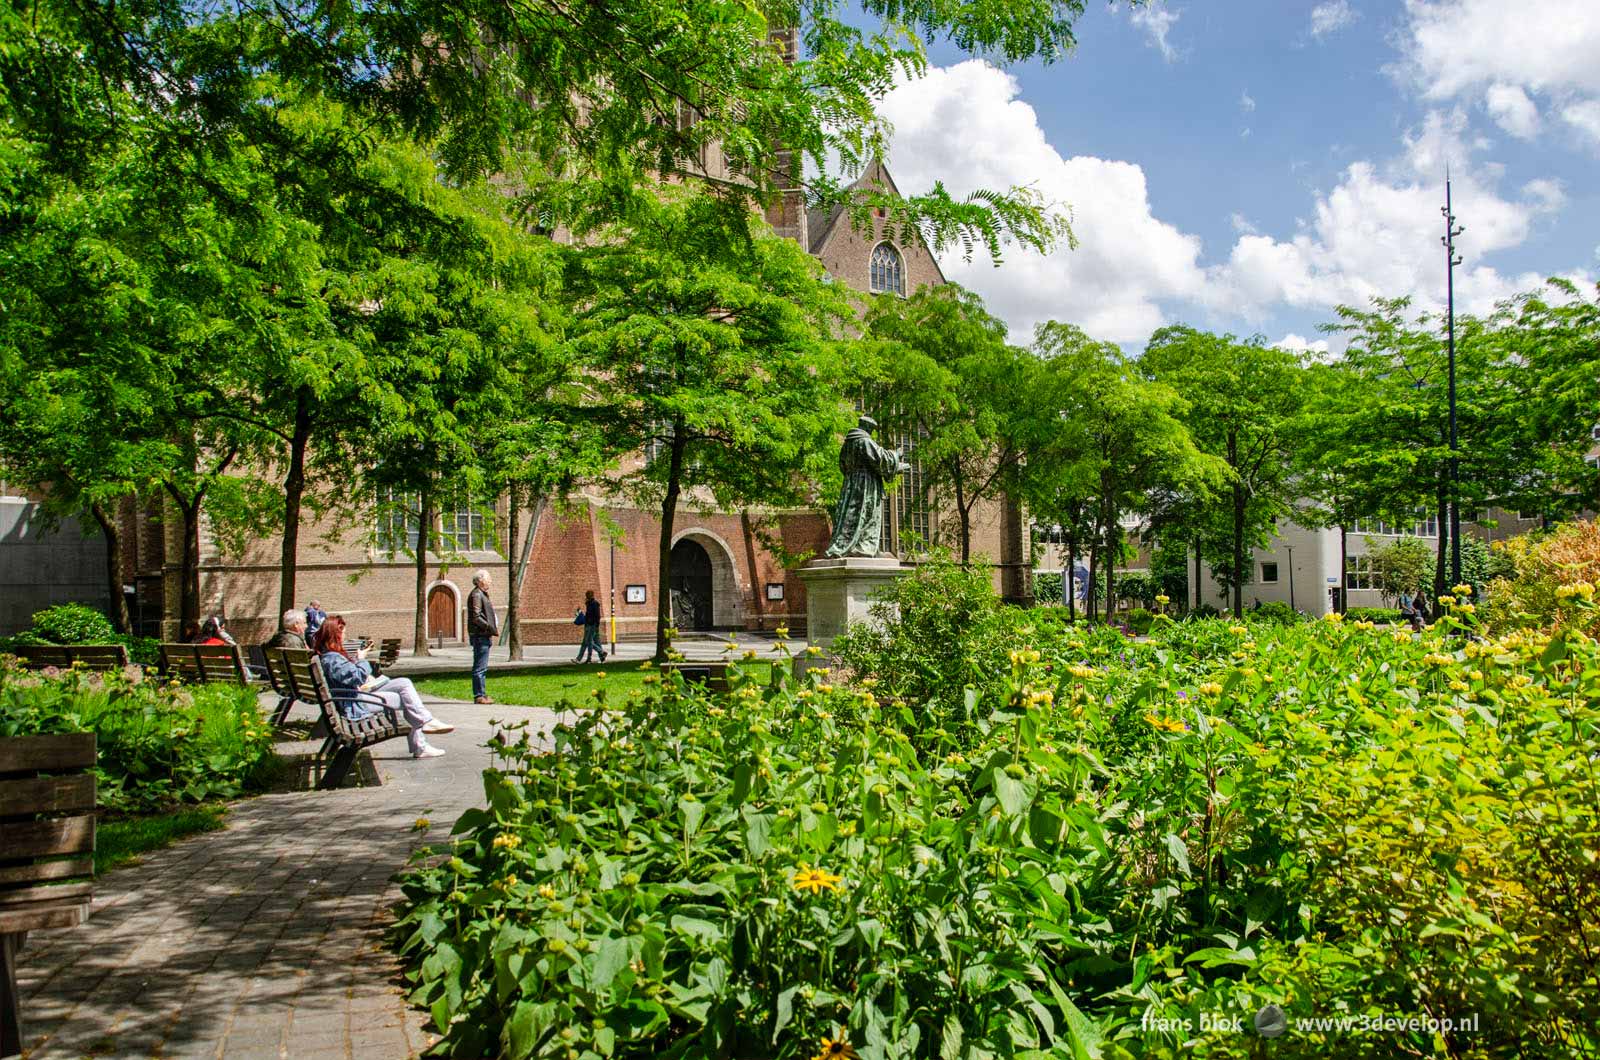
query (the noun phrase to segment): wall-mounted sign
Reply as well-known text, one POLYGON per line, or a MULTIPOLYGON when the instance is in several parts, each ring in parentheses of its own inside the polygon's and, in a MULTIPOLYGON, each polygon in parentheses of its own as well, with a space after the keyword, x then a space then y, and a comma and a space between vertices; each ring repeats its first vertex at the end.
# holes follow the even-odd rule
POLYGON ((645 585, 638 584, 627 585, 625 589, 625 602, 629 604, 642 604, 646 602, 647 598, 647 590, 645 585))
POLYGON ((766 588, 766 599, 769 601, 782 601, 784 598, 784 583, 767 583, 766 588))

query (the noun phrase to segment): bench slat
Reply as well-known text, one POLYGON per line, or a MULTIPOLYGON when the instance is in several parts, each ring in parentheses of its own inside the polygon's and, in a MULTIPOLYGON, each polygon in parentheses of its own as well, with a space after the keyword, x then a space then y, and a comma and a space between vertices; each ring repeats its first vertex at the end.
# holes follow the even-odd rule
POLYGON ((0 851, 4 851, 7 858, 21 858, 92 852, 94 848, 95 819, 91 814, 60 819, 17 823, 0 823, 0 851))
POLYGON ((95 805, 95 776, 85 773, 72 776, 6 780, 0 780, 0 816, 17 815, 29 813, 50 813, 78 810, 92 810, 95 805))
POLYGON ((33 908, 14 910, 0 910, 0 934, 47 929, 79 926, 87 921, 90 909, 89 901, 69 901, 60 903, 39 903, 33 908))
POLYGON ((58 771, 93 767, 96 760, 94 733, 69 733, 0 740, 0 774, 28 771, 58 771))
POLYGON ((8 890, 0 890, 0 912, 25 910, 30 906, 36 907, 41 902, 87 901, 91 898, 93 886, 89 881, 79 883, 51 884, 8 890))
POLYGON ((92 875, 94 862, 88 858, 74 858, 65 860, 40 861, 18 866, 0 867, 0 886, 5 886, 92 875))

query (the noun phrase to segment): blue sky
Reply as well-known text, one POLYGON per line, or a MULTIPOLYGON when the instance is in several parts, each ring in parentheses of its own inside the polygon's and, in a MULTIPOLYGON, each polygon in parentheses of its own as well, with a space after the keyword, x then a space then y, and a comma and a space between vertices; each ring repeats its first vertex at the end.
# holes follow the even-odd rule
POLYGON ((1101 337, 1137 348, 1156 326, 1180 320, 1214 329, 1315 343, 1336 303, 1363 303, 1374 294, 1408 294, 1432 304, 1443 295, 1442 205, 1445 162, 1454 175, 1465 265, 1457 274, 1459 308, 1479 311, 1553 273, 1592 282, 1600 269, 1600 0, 1177 0, 1135 10, 1091 1, 1074 55, 1054 65, 1027 64, 1003 70, 936 47, 928 77, 895 90, 882 107, 896 129, 887 163, 905 191, 919 190, 938 176, 955 191, 1019 184, 1071 206, 1081 247, 1043 258, 1015 250, 1001 268, 946 259, 951 278, 977 289, 1023 341, 1041 318, 1069 319, 1101 337))

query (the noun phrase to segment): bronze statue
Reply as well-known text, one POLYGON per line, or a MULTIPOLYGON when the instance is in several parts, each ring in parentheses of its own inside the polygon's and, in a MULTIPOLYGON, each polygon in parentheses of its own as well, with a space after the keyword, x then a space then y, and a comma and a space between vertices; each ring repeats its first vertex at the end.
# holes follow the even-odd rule
POLYGON ((872 439, 870 431, 878 425, 871 417, 862 414, 857 426, 846 433, 840 455, 840 465, 844 480, 840 496, 833 514, 833 534, 825 553, 830 558, 856 556, 873 557, 879 554, 882 543, 885 480, 910 469, 898 450, 885 449, 872 439))

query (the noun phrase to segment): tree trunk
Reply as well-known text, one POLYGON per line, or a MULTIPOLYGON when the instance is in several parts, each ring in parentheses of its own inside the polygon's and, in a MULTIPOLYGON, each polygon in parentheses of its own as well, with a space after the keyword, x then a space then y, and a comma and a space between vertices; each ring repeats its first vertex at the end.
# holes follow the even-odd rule
POLYGON ((666 490, 661 509, 661 526, 658 550, 657 620, 655 658, 658 663, 666 661, 670 644, 667 631, 671 623, 671 554, 676 508, 679 495, 685 445, 682 419, 674 420, 666 490))
POLYGON ((508 617, 507 642, 512 659, 519 660, 524 657, 520 631, 520 598, 530 560, 532 547, 535 542, 547 500, 542 494, 534 499, 532 506, 532 516, 527 531, 522 537, 521 549, 511 556, 511 594, 508 604, 508 617))
POLYGON ((415 553, 415 618, 413 654, 423 658, 431 654, 427 643, 427 606, 428 566, 427 559, 432 537, 433 500, 430 483, 419 492, 419 524, 418 541, 415 553))
POLYGON ((956 500, 960 523, 960 559, 963 566, 967 565, 970 560, 971 517, 969 507, 965 495, 963 480, 956 459, 952 458, 953 479, 956 493, 956 500))
POLYGON ((1433 598, 1436 611, 1438 597, 1446 591, 1448 585, 1449 567, 1448 562, 1450 543, 1450 529, 1448 521, 1449 508, 1448 503, 1448 481, 1442 478, 1437 493, 1438 546, 1434 584, 1433 598))
POLYGON ((1113 624, 1116 607, 1115 578, 1115 561, 1119 543, 1115 530, 1108 530, 1105 552, 1106 587, 1106 601, 1105 618, 1107 626, 1113 624))
POLYGON ((197 628, 200 622, 199 559, 199 523, 201 494, 197 494, 191 503, 179 499, 178 504, 183 520, 183 532, 180 571, 180 630, 193 622, 197 628))
POLYGON ((1194 591, 1188 605, 1191 611, 1199 607, 1201 603, 1203 587, 1202 582, 1202 568, 1201 539, 1197 534, 1193 542, 1194 557, 1194 591))
POLYGON ((123 588, 122 559, 120 545, 120 535, 116 522, 99 503, 93 503, 90 511, 100 527, 106 542, 106 576, 110 593, 109 610, 116 632, 124 634, 133 634, 133 625, 123 588))
POLYGON ((1075 572, 1077 549, 1075 537, 1067 536, 1067 560, 1066 567, 1063 573, 1063 585, 1069 612, 1069 620, 1075 622, 1077 617, 1076 608, 1076 587, 1075 572))
POLYGON ((1336 604, 1336 611, 1342 615, 1348 610, 1348 556, 1347 543, 1348 535, 1347 528, 1342 521, 1339 529, 1340 545, 1340 566, 1336 604))
POLYGON ((284 483, 285 499, 285 512, 282 539, 279 614, 295 608, 296 592, 298 535, 305 482, 305 459, 311 433, 311 395, 308 387, 302 386, 297 393, 294 426, 290 442, 289 467, 284 483))
POLYGON ((508 560, 508 594, 505 631, 503 640, 508 650, 508 658, 513 661, 522 659, 522 647, 520 639, 518 602, 520 586, 518 556, 518 549, 520 522, 520 489, 515 482, 508 487, 508 531, 506 556, 508 560))
POLYGON ((1236 431, 1230 430, 1227 443, 1229 467, 1235 471, 1235 481, 1232 488, 1232 541, 1231 574, 1234 618, 1242 619, 1243 570, 1244 560, 1244 526, 1246 495, 1243 483, 1238 478, 1237 470, 1239 459, 1236 431))
POLYGON ((743 509, 740 514, 742 534, 746 550, 747 570, 756 630, 765 630, 765 612, 764 587, 760 582, 760 576, 757 564, 757 555, 755 537, 748 509, 743 509))

